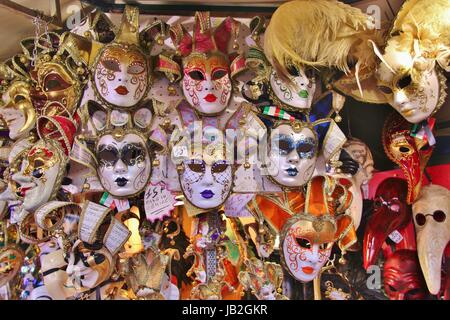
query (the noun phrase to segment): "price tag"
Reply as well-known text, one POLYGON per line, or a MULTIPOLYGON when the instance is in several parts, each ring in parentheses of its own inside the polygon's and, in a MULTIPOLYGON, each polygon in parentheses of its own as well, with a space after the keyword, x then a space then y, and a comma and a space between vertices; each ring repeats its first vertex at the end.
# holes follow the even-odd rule
POLYGON ((157 220, 163 220, 165 216, 170 216, 170 212, 174 209, 174 204, 176 203, 175 194, 170 191, 167 187, 165 183, 161 182, 155 184, 152 183, 147 187, 144 198, 144 206, 147 219, 152 223, 157 220))
POLYGON ((389 236, 389 238, 397 244, 401 242, 403 240, 403 236, 396 230, 394 230, 389 236))

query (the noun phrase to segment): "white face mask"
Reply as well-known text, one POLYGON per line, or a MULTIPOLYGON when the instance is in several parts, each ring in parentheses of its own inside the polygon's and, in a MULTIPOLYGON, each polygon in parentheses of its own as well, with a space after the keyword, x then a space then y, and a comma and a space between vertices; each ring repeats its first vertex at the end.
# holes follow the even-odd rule
POLYGON ((99 165, 96 171, 105 190, 114 196, 125 197, 134 195, 142 191, 146 186, 150 178, 152 166, 145 141, 139 135, 132 133, 128 133, 120 141, 116 140, 112 135, 104 135, 98 140, 96 154, 99 165))
POLYGON ((194 109, 205 115, 215 115, 225 110, 231 97, 232 91, 232 85, 230 77, 228 63, 223 56, 213 55, 207 58, 203 56, 192 56, 184 63, 184 76, 182 86, 185 98, 194 109))
POLYGON ((273 92, 282 103, 296 109, 307 109, 311 108, 312 102, 316 88, 316 85, 314 76, 307 77, 303 69, 292 68, 291 74, 289 78, 291 82, 287 83, 279 77, 275 70, 273 70, 270 76, 270 85, 273 92))
POLYGON ((20 131, 24 126, 26 122, 26 118, 24 114, 20 110, 13 108, 0 108, 0 114, 6 123, 9 130, 9 135, 10 139, 15 140, 19 138, 22 134, 20 131))
POLYGON ((32 212, 42 205, 50 200, 55 189, 55 185, 61 170, 62 161, 57 154, 56 151, 40 144, 40 145, 33 147, 29 152, 27 157, 22 161, 20 171, 12 176, 13 181, 20 185, 17 189, 17 191, 23 199, 23 207, 27 212, 32 212))
POLYGON ((421 267, 429 290, 431 294, 438 294, 441 287, 441 267, 444 251, 450 240, 450 191, 442 186, 434 185, 429 185, 423 187, 416 202, 413 205, 413 213, 416 233, 417 245, 417 250, 421 267))
POLYGON ((106 47, 102 52, 95 67, 94 73, 95 87, 100 96, 107 102, 115 106, 122 107, 131 107, 136 105, 144 96, 147 91, 149 80, 148 69, 146 59, 144 55, 136 49, 132 48, 127 50, 119 46, 115 46, 111 45, 106 47))
POLYGON ((298 226, 304 222, 301 220, 292 225, 287 232, 282 245, 284 262, 290 273, 298 280, 305 282, 312 281, 319 273, 321 269, 328 260, 331 254, 333 242, 319 244, 311 242, 306 235, 301 236, 301 227, 298 226))
POLYGON ((279 184, 288 187, 296 187, 301 186, 308 182, 313 174, 317 157, 317 139, 311 128, 302 128, 299 132, 295 132, 289 124, 283 124, 272 130, 270 138, 271 142, 271 149, 269 153, 269 160, 279 169, 277 173, 270 176, 279 184))
POLYGON ((231 192, 233 175, 232 166, 224 160, 217 160, 212 164, 206 164, 203 160, 197 159, 191 159, 183 161, 183 170, 180 174, 181 187, 184 195, 191 204, 202 209, 212 209, 221 206, 225 201, 231 192))
POLYGON ((420 73, 417 80, 411 77, 411 71, 404 73, 400 72, 394 73, 383 63, 380 64, 378 71, 378 88, 382 91, 390 105, 395 109, 410 123, 418 123, 430 117, 437 107, 440 101, 441 87, 440 80, 435 68, 429 70, 419 71, 413 69, 413 62, 410 55, 404 52, 392 50, 390 47, 385 57, 386 60, 394 70, 413 70, 420 73))

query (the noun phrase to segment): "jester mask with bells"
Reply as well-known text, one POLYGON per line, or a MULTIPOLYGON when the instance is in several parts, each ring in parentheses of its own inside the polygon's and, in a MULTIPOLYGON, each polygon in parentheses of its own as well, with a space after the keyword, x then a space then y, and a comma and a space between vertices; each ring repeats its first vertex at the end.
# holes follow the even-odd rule
POLYGON ((34 212, 38 207, 47 202, 56 198, 57 194, 60 189, 63 177, 66 173, 66 169, 69 159, 69 153, 71 149, 77 127, 77 123, 68 118, 60 116, 48 117, 44 116, 37 119, 37 129, 40 139, 30 147, 25 149, 19 153, 11 163, 12 177, 12 184, 17 196, 22 200, 23 209, 28 212, 34 212))
POLYGON ((390 300, 423 300, 427 298, 428 292, 426 285, 419 263, 416 250, 401 249, 394 252, 385 262, 383 266, 383 279, 385 291, 390 300))
POLYGON ((419 194, 422 183, 424 169, 428 162, 432 154, 434 147, 430 146, 427 140, 411 136, 411 125, 403 118, 395 112, 387 118, 382 131, 382 141, 385 152, 389 158, 401 168, 408 182, 408 190, 407 203, 412 204, 419 194))
POLYGON ((30 97, 31 83, 26 66, 20 62, 20 60, 30 63, 24 55, 17 55, 0 65, 0 77, 2 80, 2 87, 0 91, 2 94, 2 100, 0 106, 0 115, 3 119, 9 131, 9 138, 12 140, 18 140, 27 136, 31 130, 35 128, 36 114, 30 97))
POLYGON ((411 220, 411 206, 407 204, 407 193, 408 191, 407 182, 403 179, 392 177, 386 179, 379 184, 375 193, 374 202, 374 211, 367 224, 364 236, 363 247, 363 255, 364 267, 367 269, 370 265, 374 265, 378 258, 379 253, 385 241, 392 232, 406 227, 411 220))
POLYGON ((381 60, 377 71, 378 85, 379 90, 383 93, 387 102, 393 107, 410 123, 419 123, 431 116, 441 107, 445 100, 446 94, 446 80, 442 71, 450 71, 449 63, 450 59, 450 3, 446 0, 439 0, 431 2, 424 0, 409 0, 404 3, 397 16, 383 55, 375 48, 377 54, 381 60))
POLYGON ((351 203, 352 196, 347 187, 348 180, 342 179, 337 180, 327 176, 315 176, 308 184, 303 211, 291 217, 286 223, 281 233, 282 263, 289 273, 296 279, 303 282, 309 282, 318 276, 320 271, 330 256, 334 242, 338 242, 339 247, 343 252, 356 242, 356 235, 351 216, 344 213, 351 203))
POLYGON ((145 38, 144 34, 148 31, 146 29, 139 33, 139 11, 137 7, 125 6, 121 23, 115 38, 112 42, 105 44, 95 41, 90 41, 88 45, 85 44, 86 40, 79 37, 74 37, 78 48, 86 47, 85 54, 91 71, 91 79, 97 100, 103 105, 112 108, 128 109, 137 105, 145 98, 151 83, 151 71, 150 62, 146 53, 149 48, 141 40, 145 38))
POLYGON ((232 93, 232 77, 243 70, 244 64, 242 56, 228 56, 228 44, 232 35, 236 36, 239 31, 240 23, 229 17, 224 20, 218 27, 212 28, 209 12, 196 12, 192 37, 181 24, 173 25, 170 30, 171 38, 177 49, 177 53, 182 57, 182 72, 179 71, 180 67, 172 60, 166 57, 160 57, 156 70, 165 72, 174 81, 182 78, 182 87, 185 98, 194 109, 203 115, 212 116, 219 114, 224 111, 230 100, 232 93))
POLYGON ((157 127, 152 130, 153 111, 152 102, 143 103, 139 107, 129 111, 114 110, 106 109, 91 100, 82 111, 83 117, 92 127, 94 134, 90 136, 86 135, 82 138, 87 141, 91 141, 89 150, 81 139, 77 139, 71 154, 71 159, 89 168, 92 174, 96 173, 105 191, 116 197, 132 197, 141 193, 145 188, 150 180, 152 169, 152 161, 155 155, 155 151, 162 151, 165 145, 163 132, 157 127))
POLYGON ((442 186, 433 185, 423 187, 416 201, 413 205, 413 211, 417 243, 417 250, 421 267, 429 290, 431 294, 438 294, 441 286, 441 268, 444 251, 450 240, 450 221, 449 217, 450 211, 450 191, 442 186))
MULTIPOLYGON (((264 36, 264 52, 268 60, 275 70, 275 75, 271 81, 272 89, 284 80, 285 86, 279 85, 277 96, 289 93, 285 88, 288 83, 294 97, 306 97, 305 90, 312 85, 312 79, 307 67, 318 68, 332 68, 350 74, 349 64, 355 62, 354 76, 360 87, 359 91, 362 91, 359 81, 359 74, 376 63, 370 42, 368 41, 376 38, 371 18, 359 9, 335 0, 330 1, 324 0, 315 1, 298 0, 285 3, 278 7, 272 16, 264 36)), ((307 106, 308 101, 303 99, 302 107, 307 106)))
POLYGON ((177 168, 178 172, 181 189, 188 203, 196 208, 207 211, 219 208, 223 205, 230 194, 232 190, 235 169, 235 165, 230 162, 226 155, 226 147, 224 143, 220 142, 215 142, 195 144, 186 143, 186 139, 182 139, 179 143, 175 144, 171 150, 174 155, 180 148, 187 150, 187 156, 182 157, 178 162, 177 168))
POLYGON ((239 282, 243 285, 245 290, 251 290, 258 300, 288 300, 285 296, 279 293, 283 280, 283 274, 281 266, 272 262, 264 262, 254 257, 245 261, 246 269, 245 271, 241 271, 238 276, 239 282))

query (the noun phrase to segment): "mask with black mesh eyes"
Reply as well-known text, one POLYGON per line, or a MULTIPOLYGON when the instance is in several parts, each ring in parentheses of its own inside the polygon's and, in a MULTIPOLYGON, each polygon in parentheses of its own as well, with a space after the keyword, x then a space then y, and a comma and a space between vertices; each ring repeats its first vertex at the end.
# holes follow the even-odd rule
MULTIPOLYGON (((196 159, 191 159, 184 162, 184 176, 185 180, 189 183, 194 183, 202 179, 207 169, 207 166, 204 160, 196 159), (186 172, 186 168, 187 168, 189 172, 186 172)), ((213 163, 210 167, 211 173, 216 183, 223 184, 228 182, 231 178, 231 173, 229 173, 227 169, 230 168, 230 164, 224 160, 220 160, 213 163)))
POLYGON ((109 167, 115 165, 119 159, 123 161, 127 166, 134 166, 139 163, 143 163, 145 156, 145 148, 139 144, 130 143, 124 146, 119 150, 112 145, 100 145, 97 154, 97 158, 99 161, 101 166, 109 167))
POLYGON ((292 152, 295 149, 301 159, 312 159, 316 153, 317 145, 316 140, 311 137, 302 137, 296 141, 291 136, 282 134, 275 136, 272 140, 272 149, 277 152, 282 156, 285 156, 292 152))

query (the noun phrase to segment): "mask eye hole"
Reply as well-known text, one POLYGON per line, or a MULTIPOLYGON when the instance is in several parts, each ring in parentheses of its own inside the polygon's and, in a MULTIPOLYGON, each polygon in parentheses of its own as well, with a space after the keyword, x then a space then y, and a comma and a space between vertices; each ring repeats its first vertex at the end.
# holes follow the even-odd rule
POLYGON ((287 70, 290 75, 296 77, 300 75, 299 70, 294 66, 292 65, 288 67, 287 70))
POLYGON ((202 72, 198 70, 193 70, 189 72, 188 73, 189 77, 193 79, 194 80, 201 81, 205 80, 205 78, 202 72))
POLYGON ((296 237, 296 241, 299 246, 306 249, 311 249, 311 242, 310 244, 309 240, 302 238, 298 237, 297 239, 296 237))
POLYGON ((199 173, 203 173, 205 170, 205 165, 203 161, 199 162, 199 161, 192 160, 192 161, 188 163, 188 166, 191 171, 199 173))
POLYGON ((135 146, 135 145, 130 144, 125 146, 122 152, 122 159, 126 165, 132 166, 141 158, 142 158, 144 152, 143 151, 139 146, 135 146))
POLYGON ((421 226, 425 225, 426 221, 426 216, 424 215, 425 214, 420 213, 416 214, 415 218, 417 225, 421 226))
POLYGON ((117 60, 109 59, 108 60, 104 60, 102 63, 105 68, 113 72, 120 72, 120 64, 117 60))
POLYGON ((330 243, 323 243, 319 245, 319 250, 324 250, 328 249, 331 245, 330 243))
POLYGON ((400 146, 399 149, 400 152, 404 153, 408 153, 410 152, 410 148, 406 146, 400 146))
POLYGON ((58 74, 52 73, 48 75, 47 75, 44 80, 44 90, 48 92, 49 91, 57 91, 66 89, 71 86, 70 85, 70 84, 63 80, 58 74))
POLYGON ((100 160, 107 163, 111 165, 113 165, 116 163, 118 156, 118 152, 117 150, 113 148, 109 148, 107 149, 105 148, 100 151, 97 156, 100 160))
POLYGON ((218 80, 226 76, 227 75, 227 71, 222 69, 218 69, 220 70, 215 70, 212 74, 212 80, 218 80))
POLYGON ((411 296, 415 296, 421 293, 421 289, 417 288, 413 289, 412 289, 407 292, 407 295, 411 296))
POLYGON ((392 92, 392 89, 386 86, 378 86, 378 89, 385 94, 392 94, 393 90, 392 92))
POLYGON ((219 173, 223 172, 228 168, 228 164, 224 162, 217 162, 213 164, 211 170, 212 173, 219 173))
POLYGON ((21 101, 25 100, 25 97, 22 95, 18 95, 14 97, 14 103, 16 103, 16 104, 20 102, 21 101))
POLYGON ((292 144, 293 146, 293 140, 286 136, 279 136, 273 140, 273 146, 278 149, 280 155, 286 155, 290 153, 293 149, 292 144))
POLYGON ((388 286, 390 291, 393 292, 397 292, 397 289, 391 285, 388 286))
POLYGON ((145 70, 145 68, 143 64, 139 62, 133 62, 128 68, 127 72, 130 74, 134 74, 135 75, 143 73, 145 70))
POLYGON ((435 212, 434 210, 433 216, 434 220, 438 222, 442 222, 445 221, 446 217, 446 214, 441 210, 436 210, 435 212))
POLYGON ((406 76, 400 79, 397 83, 397 87, 401 89, 402 89, 410 85, 412 81, 411 76, 409 75, 406 76))
POLYGON ((313 145, 306 143, 302 143, 298 145, 297 150, 298 152, 305 153, 311 152, 313 149, 313 145))
POLYGON ((32 175, 33 177, 38 179, 42 177, 43 175, 43 169, 41 168, 37 168, 32 171, 32 175))

